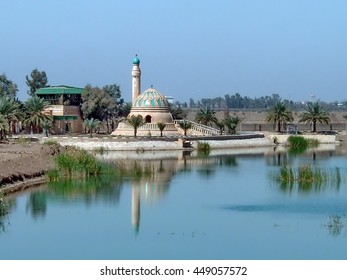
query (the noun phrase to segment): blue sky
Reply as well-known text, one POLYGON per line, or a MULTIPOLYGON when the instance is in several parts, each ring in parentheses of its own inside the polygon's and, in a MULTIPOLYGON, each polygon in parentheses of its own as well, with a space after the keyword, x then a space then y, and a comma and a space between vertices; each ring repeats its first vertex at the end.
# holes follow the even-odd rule
POLYGON ((324 101, 346 101, 347 80, 347 1, 339 0, 252 0, 161 0, 131 1, 109 0, 92 1, 86 0, 0 0, 0 73, 6 73, 7 77, 19 86, 19 99, 28 99, 25 77, 35 68, 46 71, 50 85, 62 84, 83 87, 88 83, 97 86, 116 83, 120 85, 124 99, 131 100, 131 60, 137 53, 141 61, 142 79, 142 91, 153 85, 164 94, 173 96, 174 100, 187 101, 238 93, 252 97, 277 93, 282 97, 300 101, 311 100, 312 96, 324 101))

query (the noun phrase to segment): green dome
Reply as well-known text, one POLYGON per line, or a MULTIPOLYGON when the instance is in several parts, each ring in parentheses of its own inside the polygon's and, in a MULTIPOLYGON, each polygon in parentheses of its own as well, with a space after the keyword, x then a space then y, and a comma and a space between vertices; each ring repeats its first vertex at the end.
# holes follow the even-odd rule
POLYGON ((140 61, 138 57, 137 58, 137 54, 133 59, 133 64, 139 65, 140 63, 140 61))
POLYGON ((149 88, 137 97, 136 101, 135 99, 134 107, 141 108, 167 108, 169 107, 169 103, 165 96, 160 93, 160 92, 153 88, 149 88))

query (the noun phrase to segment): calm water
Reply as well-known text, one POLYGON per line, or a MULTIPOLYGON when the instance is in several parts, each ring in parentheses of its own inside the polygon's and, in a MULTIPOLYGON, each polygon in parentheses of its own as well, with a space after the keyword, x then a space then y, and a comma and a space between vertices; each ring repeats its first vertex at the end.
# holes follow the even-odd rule
POLYGON ((87 183, 75 182, 41 186, 11 197, 11 212, 3 221, 4 227, 0 235, 0 259, 347 259, 347 160, 345 147, 330 146, 315 152, 309 151, 302 155, 293 156, 284 151, 274 151, 270 149, 214 151, 207 157, 179 152, 159 153, 110 153, 99 156, 105 161, 111 162, 116 159, 130 166, 135 158, 138 165, 155 171, 152 175, 133 180, 118 181, 106 178, 96 179, 87 183), (281 186, 272 179, 281 165, 296 166, 303 163, 334 171, 337 166, 341 172, 341 181, 322 185, 303 188, 296 186, 281 186), (338 223, 332 222, 334 216, 338 223))

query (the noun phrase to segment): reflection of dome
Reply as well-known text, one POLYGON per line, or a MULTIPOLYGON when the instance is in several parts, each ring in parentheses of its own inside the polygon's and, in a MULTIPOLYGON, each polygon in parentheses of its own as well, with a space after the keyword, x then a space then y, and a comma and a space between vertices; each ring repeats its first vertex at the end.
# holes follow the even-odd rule
POLYGON ((139 65, 140 63, 140 61, 138 57, 136 56, 138 55, 136 55, 133 60, 133 64, 139 65))
POLYGON ((166 97, 161 94, 160 92, 155 89, 151 87, 138 96, 135 102, 133 107, 144 108, 161 108, 165 107, 167 108, 169 107, 169 103, 166 98, 166 97))

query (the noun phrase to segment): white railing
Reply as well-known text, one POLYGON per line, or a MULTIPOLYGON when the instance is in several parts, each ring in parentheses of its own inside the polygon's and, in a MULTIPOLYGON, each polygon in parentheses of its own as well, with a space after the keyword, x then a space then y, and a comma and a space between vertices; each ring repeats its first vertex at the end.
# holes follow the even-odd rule
MULTIPOLYGON (((205 135, 220 135, 220 131, 218 129, 208 126, 200 124, 194 122, 189 120, 184 120, 192 124, 192 126, 191 130, 194 130, 201 133, 205 135)), ((182 120, 174 120, 174 122, 177 126, 182 120)))

